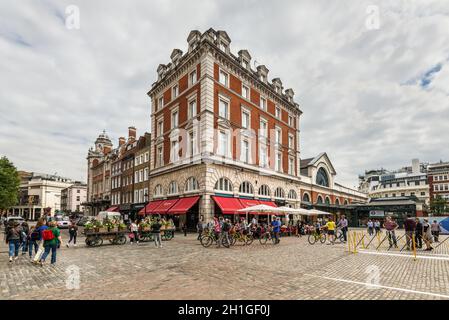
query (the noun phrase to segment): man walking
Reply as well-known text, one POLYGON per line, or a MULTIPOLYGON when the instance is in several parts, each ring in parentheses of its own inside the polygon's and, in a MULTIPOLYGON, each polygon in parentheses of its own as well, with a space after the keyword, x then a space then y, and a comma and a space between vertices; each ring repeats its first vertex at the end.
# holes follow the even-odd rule
POLYGON ((280 231, 281 224, 280 219, 281 218, 278 217, 274 218, 271 224, 273 228, 273 231, 275 239, 275 244, 278 244, 280 241, 279 235, 280 231))
POLYGON ((406 244, 407 250, 410 250, 410 244, 412 240, 413 234, 415 233, 416 227, 416 223, 414 219, 412 218, 410 214, 407 214, 407 217, 405 221, 404 222, 404 226, 406 238, 406 244))
POLYGON ((229 232, 231 228, 231 225, 229 219, 223 220, 222 216, 221 218, 220 216, 220 221, 222 221, 221 226, 221 230, 218 243, 218 247, 221 247, 222 241, 223 243, 223 238, 225 238, 227 245, 228 248, 230 245, 229 236, 229 232))
POLYGON ((156 248, 157 247, 162 248, 162 246, 160 230, 162 226, 161 222, 160 224, 160 219, 158 218, 155 223, 153 223, 151 227, 154 240, 156 248))
POLYGON ((397 241, 395 233, 395 231, 398 227, 397 223, 393 221, 391 217, 387 216, 384 225, 384 229, 385 227, 388 238, 389 242, 389 246, 390 248, 394 245, 395 248, 398 248, 397 241))
POLYGON ((338 223, 337 228, 338 226, 341 230, 343 235, 344 242, 348 241, 347 240, 348 222, 345 216, 346 215, 342 215, 338 223))
POLYGON ((423 225, 418 217, 414 220, 416 221, 415 234, 415 243, 417 244, 417 248, 422 248, 423 229, 423 225))
POLYGON ((438 223, 435 219, 431 225, 431 233, 433 236, 435 242, 439 242, 439 235, 441 231, 441 227, 439 223, 438 223))

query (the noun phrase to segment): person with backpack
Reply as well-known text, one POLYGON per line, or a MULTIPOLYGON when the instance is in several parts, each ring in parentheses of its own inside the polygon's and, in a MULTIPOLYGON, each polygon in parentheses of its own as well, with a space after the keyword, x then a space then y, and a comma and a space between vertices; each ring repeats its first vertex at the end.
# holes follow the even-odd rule
POLYGON ((25 220, 21 225, 22 231, 21 243, 22 251, 22 255, 24 255, 28 252, 29 238, 28 240, 30 229, 28 224, 25 220))
POLYGON ((406 247, 409 252, 411 249, 411 245, 410 245, 412 242, 414 232, 415 234, 416 228, 416 221, 412 218, 410 214, 407 214, 407 217, 405 221, 404 220, 404 225, 406 241, 406 247))
POLYGON ((198 235, 197 240, 200 240, 204 229, 204 219, 202 215, 198 221, 197 226, 197 231, 198 235))
POLYGON ((20 224, 17 222, 10 221, 10 222, 7 227, 6 232, 6 243, 8 244, 9 248, 9 262, 12 263, 13 261, 13 256, 15 262, 18 258, 19 251, 20 245, 22 241, 22 230, 20 224))
POLYGON ((226 240, 227 245, 228 243, 228 248, 230 245, 229 232, 231 228, 231 224, 229 219, 223 220, 221 219, 223 222, 221 226, 221 230, 218 243, 218 247, 221 247, 221 245, 224 237, 226 240))
POLYGON ((45 251, 44 244, 42 237, 43 231, 47 229, 48 227, 46 224, 46 220, 42 218, 40 219, 39 219, 36 225, 34 230, 38 232, 39 235, 36 241, 38 245, 38 250, 33 259, 32 263, 36 263, 35 264, 39 263, 40 259, 44 252, 45 251))
POLYGON ((31 227, 30 230, 28 238, 28 251, 30 260, 34 259, 33 258, 33 247, 34 249, 34 254, 36 255, 38 251, 39 247, 40 232, 37 230, 37 226, 33 227, 31 227))
POLYGON ((66 245, 69 248, 71 242, 73 241, 73 246, 77 247, 76 246, 76 241, 78 229, 78 227, 76 224, 74 220, 72 220, 70 225, 68 229, 69 233, 69 240, 66 245))
POLYGON ((43 265, 48 255, 51 250, 51 264, 56 264, 56 255, 57 249, 59 244, 62 244, 62 239, 60 234, 60 230, 57 227, 56 221, 52 221, 49 223, 49 227, 42 232, 42 236, 44 243, 44 248, 45 250, 40 260, 41 267, 43 265))
POLYGON ((159 218, 151 225, 152 233, 156 248, 157 247, 162 248, 162 244, 160 230, 162 226, 162 225, 159 218))

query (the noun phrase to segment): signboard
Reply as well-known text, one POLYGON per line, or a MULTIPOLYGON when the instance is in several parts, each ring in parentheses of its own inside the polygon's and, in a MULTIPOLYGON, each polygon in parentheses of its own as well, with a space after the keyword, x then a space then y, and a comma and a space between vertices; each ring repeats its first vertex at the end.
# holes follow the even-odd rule
MULTIPOLYGON (((437 217, 434 216, 430 217, 431 216, 427 217, 429 224, 431 224, 436 220, 439 224, 441 228, 441 230, 440 234, 447 235, 449 235, 449 216, 445 216, 437 217)), ((424 218, 420 218, 421 221, 424 218)))
POLYGON ((383 217, 385 216, 385 212, 380 210, 370 210, 369 215, 371 217, 383 217))

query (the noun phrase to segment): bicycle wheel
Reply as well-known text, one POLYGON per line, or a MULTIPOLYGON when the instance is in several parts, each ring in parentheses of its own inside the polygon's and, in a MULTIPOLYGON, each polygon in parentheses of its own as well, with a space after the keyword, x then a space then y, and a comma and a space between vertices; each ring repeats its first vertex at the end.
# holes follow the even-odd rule
POLYGON ((200 240, 202 246, 207 248, 208 247, 214 242, 214 240, 211 236, 207 235, 208 236, 201 237, 200 240))
POLYGON ((340 239, 340 242, 344 242, 343 232, 342 231, 338 231, 336 237, 339 241, 340 239))
POLYGON ((254 240, 253 236, 251 235, 247 235, 246 238, 246 243, 247 245, 251 245, 254 240))
POLYGON ((320 241, 323 245, 326 241, 326 233, 325 235, 324 233, 320 235, 320 241))
POLYGON ((117 237, 116 240, 116 244, 120 245, 124 245, 127 241, 126 237, 123 235, 121 235, 117 237))
POLYGON ((309 244, 314 245, 316 243, 317 239, 317 237, 313 234, 309 234, 308 236, 308 240, 309 244))
POLYGON ((268 239, 268 236, 266 235, 261 235, 259 239, 260 244, 265 245, 268 239))
MULTIPOLYGON (((227 237, 223 237, 222 239, 222 243, 221 243, 224 247, 229 248, 231 244, 231 241, 228 242, 226 238, 227 237)), ((228 240, 230 240, 229 238, 228 240)))

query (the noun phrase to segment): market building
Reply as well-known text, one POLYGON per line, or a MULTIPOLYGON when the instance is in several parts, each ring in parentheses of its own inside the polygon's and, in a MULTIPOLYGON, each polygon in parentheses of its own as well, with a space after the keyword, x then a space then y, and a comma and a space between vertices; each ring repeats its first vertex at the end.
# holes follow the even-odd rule
POLYGON ((226 32, 210 29, 205 32, 191 31, 188 37, 188 50, 185 54, 179 49, 174 49, 171 55, 171 63, 158 65, 158 77, 148 93, 152 103, 151 124, 152 132, 150 162, 150 179, 148 213, 180 215, 180 223, 185 222, 192 229, 201 214, 207 220, 218 214, 234 216, 239 209, 255 204, 262 203, 275 206, 284 205, 299 207, 304 198, 312 206, 319 204, 341 206, 355 202, 366 201, 366 194, 338 185, 334 180, 336 172, 325 153, 302 162, 300 146, 300 107, 294 100, 294 91, 290 88, 285 90, 281 78, 274 78, 270 83, 268 68, 262 64, 252 69, 252 58, 248 50, 240 50, 236 56, 231 51, 231 40, 226 32))

